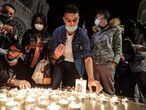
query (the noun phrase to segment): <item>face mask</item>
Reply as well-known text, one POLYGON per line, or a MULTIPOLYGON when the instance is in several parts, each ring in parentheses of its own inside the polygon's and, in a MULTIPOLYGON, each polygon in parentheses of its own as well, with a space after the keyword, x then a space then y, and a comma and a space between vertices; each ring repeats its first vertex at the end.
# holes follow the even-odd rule
POLYGON ((17 58, 11 58, 13 59, 8 58, 5 54, 5 58, 9 64, 14 63, 16 63, 17 62, 19 57, 17 58))
POLYGON ((97 18, 94 23, 95 23, 95 24, 97 27, 100 23, 102 21, 97 18))
POLYGON ((73 26, 66 26, 66 30, 69 32, 73 32, 77 29, 77 25, 73 26))
POLYGON ((35 28, 39 31, 43 30, 44 29, 44 25, 42 24, 35 24, 35 28))
POLYGON ((7 15, 9 14, 1 14, 1 18, 4 23, 10 20, 11 18, 11 17, 7 15))

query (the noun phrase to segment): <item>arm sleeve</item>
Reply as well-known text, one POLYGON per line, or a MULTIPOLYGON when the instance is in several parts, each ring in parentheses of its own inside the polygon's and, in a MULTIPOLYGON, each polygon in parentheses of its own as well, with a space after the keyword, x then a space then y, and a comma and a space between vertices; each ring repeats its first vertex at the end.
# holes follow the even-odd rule
POLYGON ((83 58, 84 58, 84 59, 90 56, 91 56, 91 49, 90 42, 87 32, 83 31, 82 42, 83 58))
POLYGON ((6 70, 5 70, 1 60, 0 61, 0 66, 1 64, 0 69, 0 83, 6 83, 7 81, 10 77, 6 70))
POLYGON ((114 61, 118 64, 121 56, 122 54, 122 36, 121 32, 117 27, 117 31, 116 29, 114 36, 113 37, 113 43, 114 57, 114 61))

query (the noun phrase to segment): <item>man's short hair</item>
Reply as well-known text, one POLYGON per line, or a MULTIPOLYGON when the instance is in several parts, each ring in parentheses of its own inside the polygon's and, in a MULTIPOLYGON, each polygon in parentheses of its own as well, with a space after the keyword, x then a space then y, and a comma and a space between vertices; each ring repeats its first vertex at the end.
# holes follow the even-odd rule
POLYGON ((11 46, 15 46, 18 50, 20 50, 21 53, 22 51, 22 46, 18 43, 10 43, 8 47, 9 49, 11 46))
POLYGON ((64 14, 67 13, 79 13, 79 10, 77 6, 73 4, 69 4, 65 7, 64 14))
POLYGON ((16 13, 16 10, 14 6, 8 3, 6 5, 5 3, 2 7, 3 9, 7 6, 11 7, 16 13))
POLYGON ((106 10, 99 10, 98 9, 97 14, 101 14, 105 16, 103 17, 107 20, 111 19, 110 18, 110 14, 109 11, 105 9, 106 10))

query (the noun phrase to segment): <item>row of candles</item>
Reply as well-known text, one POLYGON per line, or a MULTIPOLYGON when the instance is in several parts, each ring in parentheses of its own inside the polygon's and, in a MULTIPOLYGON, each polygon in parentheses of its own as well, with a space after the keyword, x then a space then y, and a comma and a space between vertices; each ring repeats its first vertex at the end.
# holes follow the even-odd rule
POLYGON ((129 99, 125 98, 120 100, 118 99, 121 99, 116 96, 106 96, 105 94, 87 93, 82 93, 74 91, 69 91, 63 90, 65 91, 60 90, 56 90, 37 88, 32 88, 30 89, 24 89, 20 90, 16 89, 12 89, 9 91, 6 90, 1 93, 0 94, 0 110, 82 110, 82 104, 87 101, 95 101, 102 104, 110 103, 114 105, 121 103, 127 103, 129 99))

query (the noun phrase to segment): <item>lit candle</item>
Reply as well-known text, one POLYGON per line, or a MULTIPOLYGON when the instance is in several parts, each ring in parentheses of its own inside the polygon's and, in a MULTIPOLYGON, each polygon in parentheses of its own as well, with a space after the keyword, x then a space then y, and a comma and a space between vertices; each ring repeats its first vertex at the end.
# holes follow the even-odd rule
POLYGON ((15 101, 8 101, 6 104, 6 110, 19 110, 18 107, 18 103, 15 101))
POLYGON ((54 93, 51 97, 52 100, 54 101, 58 101, 59 100, 59 96, 55 94, 54 93))
POLYGON ((63 99, 59 100, 59 103, 64 106, 68 105, 69 102, 67 100, 63 99))
POLYGON ((6 93, 0 93, 0 99, 6 98, 7 97, 6 93))
POLYGON ((97 99, 97 94, 95 93, 89 93, 89 99, 92 100, 92 101, 97 99))
POLYGON ((101 106, 101 110, 105 110, 105 106, 103 104, 99 105, 101 106))
POLYGON ((15 96, 15 100, 20 102, 24 102, 25 96, 20 94, 20 95, 15 96))
POLYGON ((70 103, 70 110, 81 110, 81 105, 74 102, 70 103))
POLYGON ((29 110, 35 108, 36 104, 36 99, 32 97, 29 97, 25 99, 25 110, 29 110))
POLYGON ((24 109, 24 105, 25 95, 23 94, 24 95, 20 94, 16 96, 15 96, 14 100, 18 102, 19 102, 18 105, 20 109, 24 109))
POLYGON ((127 98, 123 98, 125 99, 122 99, 122 103, 127 103, 129 100, 127 98))
POLYGON ((61 107, 58 105, 54 103, 51 103, 53 104, 49 104, 51 105, 47 107, 47 110, 61 110, 61 107))
POLYGON ((77 99, 73 96, 71 96, 66 99, 71 102, 76 100, 77 99))
POLYGON ((7 98, 2 98, 4 99, 0 99, 0 110, 5 110, 5 104, 11 99, 7 98))
POLYGON ((41 108, 45 108, 49 105, 49 101, 47 96, 42 96, 38 97, 38 103, 41 108))
POLYGON ((102 95, 101 94, 100 101, 100 102, 105 104, 109 101, 109 97, 102 95))
POLYGON ((125 110, 128 110, 128 103, 123 103, 125 110))
POLYGON ((113 96, 111 100, 113 104, 119 104, 120 101, 119 101, 118 97, 114 96, 114 98, 113 96))
POLYGON ((117 110, 117 106, 115 104, 113 107, 113 110, 117 110))
POLYGON ((80 102, 85 102, 86 100, 86 96, 82 94, 79 96, 78 97, 80 102))

